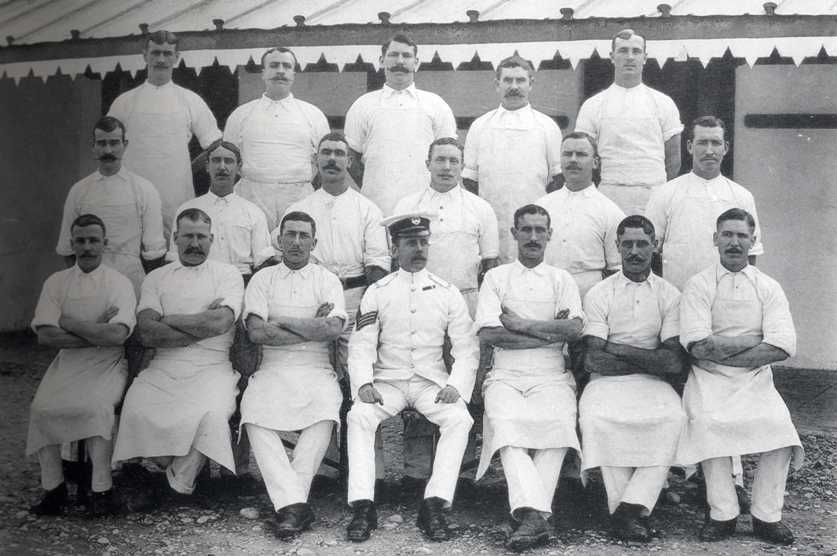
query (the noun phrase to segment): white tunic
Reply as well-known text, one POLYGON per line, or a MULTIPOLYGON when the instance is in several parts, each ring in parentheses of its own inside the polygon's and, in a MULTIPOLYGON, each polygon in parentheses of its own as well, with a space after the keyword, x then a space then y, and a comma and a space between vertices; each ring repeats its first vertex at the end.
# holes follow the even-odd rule
MULTIPOLYGON (((642 369, 637 369, 638 373, 624 376, 604 376, 593 373, 579 403, 579 419, 582 435, 584 469, 606 466, 638 467, 673 465, 684 416, 680 398, 669 383, 659 376, 642 373, 642 369)), ((665 341, 679 335, 679 292, 674 286, 651 273, 644 282, 635 283, 619 272, 594 285, 584 299, 584 310, 588 320, 583 334, 610 342, 649 350, 656 349, 665 341)))
MULTIPOLYGON (((258 371, 250 377, 241 405, 241 424, 250 423, 273 430, 298 431, 325 419, 339 424, 339 410, 343 398, 329 357, 330 341, 309 341, 303 343, 281 346, 263 345, 263 358, 258 371)), ((281 263, 257 272, 248 285, 245 297, 244 318, 252 314, 268 322, 280 316, 307 318, 314 318, 320 305, 331 302, 334 307, 327 317, 336 317, 346 323, 342 286, 336 276, 319 265, 309 264, 298 270, 292 270, 281 263)))
POLYGON ((362 155, 362 161, 365 167, 361 192, 378 205, 385 217, 392 215, 394 207, 398 200, 411 193, 419 191, 428 183, 429 175, 425 164, 428 148, 433 140, 443 137, 456 137, 457 129, 453 112, 441 97, 433 93, 417 89, 414 84, 399 92, 385 84, 382 89, 364 94, 353 103, 346 115, 344 132, 350 148, 362 155))
MULTIPOLYGON (((178 209, 176 215, 190 208, 197 208, 208 214, 212 221, 211 229, 213 236, 213 242, 209 254, 210 259, 233 265, 243 274, 251 274, 254 268, 259 266, 274 254, 271 244, 265 215, 256 205, 234 193, 221 197, 210 191, 205 194, 182 204, 178 209)), ((170 261, 178 260, 178 252, 172 234, 166 259, 170 261)), ((175 221, 173 233, 177 230, 175 221)))
POLYGON ((122 160, 127 168, 148 179, 158 190, 162 203, 163 222, 167 236, 171 228, 176 208, 186 200, 194 197, 194 190, 188 144, 194 134, 204 149, 221 137, 216 120, 210 109, 199 95, 170 81, 164 85, 158 87, 147 82, 118 96, 111 105, 108 115, 118 118, 126 127, 126 137, 130 142, 122 160))
MULTIPOLYGON (((537 449, 562 448, 568 447, 580 450, 576 429, 577 409, 574 378, 565 368, 563 352, 564 342, 557 342, 544 347, 524 349, 493 348, 493 365, 483 384, 485 407, 483 423, 483 444, 477 478, 484 474, 494 453, 505 445, 537 449)), ((505 306, 523 318, 542 320, 554 319, 561 310, 569 309, 568 319, 579 318, 584 320, 578 289, 572 277, 565 271, 542 263, 530 269, 517 261, 491 269, 485 276, 480 291, 474 330, 503 326, 500 317, 505 306)))
MULTIPOLYGON (((802 464, 802 447, 786 405, 774 387, 771 365, 752 368, 733 367, 708 361, 694 361, 683 395, 683 404, 688 417, 683 429, 676 461, 682 464, 693 464, 706 459, 765 452, 785 447, 793 447, 796 467, 802 464)), ((784 350, 790 357, 796 350, 796 337, 787 299, 780 285, 755 267, 749 265, 739 272, 729 272, 718 262, 687 280, 681 299, 681 321, 680 342, 686 347, 711 335, 725 336, 760 335, 766 343, 784 350)))
POLYGON ((760 226, 753 195, 745 188, 721 175, 707 181, 691 172, 668 182, 653 192, 645 210, 645 216, 654 224, 663 259, 663 277, 681 290, 688 279, 709 266, 718 258, 718 251, 713 242, 717 217, 729 208, 741 208, 747 210, 755 220, 755 243, 750 251, 750 255, 760 255, 764 253, 760 226))
POLYGON ((160 196, 152 184, 147 180, 123 168, 111 176, 105 176, 97 171, 72 185, 65 201, 59 237, 55 250, 59 255, 69 256, 74 254, 71 244, 71 225, 74 219, 83 214, 93 214, 102 219, 105 225, 108 242, 103 254, 103 262, 120 272, 130 279, 137 295, 145 275, 140 256, 147 260, 157 259, 165 254, 160 196))
POLYGON ((350 338, 348 364, 352 396, 354 400, 361 385, 375 381, 410 380, 415 374, 440 386, 452 385, 466 402, 470 399, 475 380, 475 374, 479 359, 479 347, 463 297, 456 288, 426 270, 410 273, 402 269, 381 279, 368 288, 361 302, 355 330, 350 338), (446 369, 442 355, 445 336, 449 337, 454 361, 449 375, 446 369))
MULTIPOLYGON (((173 456, 186 455, 192 447, 231 471, 235 470, 231 447, 228 421, 235 409, 238 375, 232 368, 228 354, 234 336, 234 326, 220 335, 199 340, 186 347, 158 347, 149 367, 140 373, 129 388, 123 407, 113 458, 114 462, 140 457, 173 456)), ((188 267, 177 261, 155 270, 145 279, 137 312, 150 309, 164 316, 170 314, 193 314, 205 311, 215 299, 221 298, 223 306, 230 308, 238 319, 243 299, 243 280, 239 271, 234 266, 207 259, 202 265, 188 267)))
POLYGON ((488 202, 458 186, 442 194, 428 186, 424 190, 404 198, 396 205, 395 214, 415 212, 425 212, 433 215, 431 223, 431 244, 427 265, 428 270, 448 281, 458 288, 465 298, 471 315, 475 314, 479 273, 482 260, 499 257, 499 244, 496 215, 488 202))
POLYGON ((550 216, 553 233, 546 247, 545 258, 546 263, 568 271, 577 282, 582 297, 586 294, 590 287, 602 280, 604 270, 614 271, 620 268, 621 260, 616 243, 616 234, 617 226, 625 216, 621 209, 612 201, 597 190, 595 186, 591 185, 580 191, 572 191, 565 187, 539 198, 535 203, 546 209, 550 216))
POLYGON ((517 246, 509 230, 514 225, 513 214, 516 209, 543 196, 551 176, 561 173, 560 160, 562 134, 554 119, 528 106, 510 112, 501 106, 481 116, 474 121, 466 137, 462 178, 479 181, 479 195, 490 203, 496 213, 499 225, 500 251, 501 262, 506 263, 516 259, 517 246))
MULTIPOLYGON (((110 440, 114 423, 114 408, 121 400, 127 377, 127 367, 122 346, 104 347, 62 348, 47 370, 38 388, 31 406, 26 451, 27 456, 33 454, 45 446, 65 443, 96 436, 110 440)), ((107 322, 124 324, 129 333, 134 329, 136 300, 130 281, 120 273, 104 265, 99 266, 88 274, 76 266, 52 274, 44 284, 31 326, 36 331, 43 326, 59 327, 59 319, 63 316, 94 322, 108 307, 115 307, 119 312, 107 322)))

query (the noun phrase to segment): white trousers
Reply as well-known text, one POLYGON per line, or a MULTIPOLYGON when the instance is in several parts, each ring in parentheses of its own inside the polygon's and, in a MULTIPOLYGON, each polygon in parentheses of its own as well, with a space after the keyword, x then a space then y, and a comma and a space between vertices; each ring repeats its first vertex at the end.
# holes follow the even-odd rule
POLYGON ((348 429, 347 433, 349 466, 348 500, 350 504, 357 500, 374 500, 375 466, 375 433, 381 421, 396 415, 406 407, 413 407, 441 429, 432 472, 425 491, 425 498, 438 497, 446 501, 447 507, 452 503, 459 471, 473 421, 462 398, 451 404, 434 402, 441 387, 415 374, 410 380, 393 381, 389 382, 375 381, 373 385, 383 397, 384 405, 364 403, 357 398, 347 417, 348 429))
POLYGON ((325 454, 332 436, 333 421, 319 421, 301 431, 292 454, 292 460, 289 459, 278 431, 249 423, 245 424, 256 460, 270 498, 275 510, 294 504, 307 502, 312 480, 325 454))
POLYGON ((200 472, 209 458, 193 447, 185 456, 168 456, 149 458, 166 467, 166 475, 169 486, 178 493, 185 494, 192 494, 195 487, 195 482, 200 472))
MULTIPOLYGON (((103 492, 112 489, 111 460, 113 441, 97 436, 85 439, 86 450, 92 465, 92 474, 91 487, 94 492, 103 492)), ((46 446, 37 452, 41 471, 41 485, 46 490, 51 490, 59 486, 64 480, 61 452, 61 445, 56 444, 46 446)))
POLYGON ((560 472, 564 458, 569 448, 558 448, 533 450, 511 446, 505 446, 499 449, 500 456, 507 484, 510 508, 513 516, 515 510, 525 507, 533 508, 547 516, 552 513, 552 502, 557 486, 560 472))
MULTIPOLYGON (((761 454, 753 482, 750 515, 764 522, 777 522, 781 520, 787 474, 792 455, 792 447, 786 447, 761 454)), ((710 507, 710 516, 713 520, 724 521, 736 518, 740 512, 732 471, 732 461, 730 457, 720 457, 702 461, 701 465, 705 476, 707 501, 710 507)))
POLYGON ((653 510, 662 489, 667 479, 669 466, 630 467, 614 466, 600 466, 601 471, 607 494, 609 514, 613 514, 620 503, 638 504, 644 507, 641 513, 644 517, 650 515, 653 510))

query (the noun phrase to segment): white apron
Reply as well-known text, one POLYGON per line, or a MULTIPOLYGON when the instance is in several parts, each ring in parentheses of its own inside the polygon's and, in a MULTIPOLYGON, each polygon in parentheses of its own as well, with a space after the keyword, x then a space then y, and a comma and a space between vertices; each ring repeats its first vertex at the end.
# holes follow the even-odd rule
MULTIPOLYGON (((339 427, 339 410, 343 399, 336 376, 329 359, 330 342, 311 342, 282 346, 263 346, 263 358, 259 370, 250 377, 241 405, 241 424, 250 423, 273 430, 288 431, 298 431, 324 420, 334 421, 339 427)), ((279 303, 276 296, 272 296, 269 305, 269 319, 281 316, 313 318, 319 305, 296 305, 279 303)), ((275 291, 275 285, 271 283, 270 291, 275 291)), ((274 272, 272 282, 278 274, 274 272)))
MULTIPOLYGON (((121 400, 127 378, 127 366, 122 346, 109 347, 63 348, 52 362, 38 388, 30 410, 30 421, 27 440, 26 454, 31 456, 46 445, 59 444, 97 436, 110 440, 115 421, 114 408, 121 400)), ((62 315, 88 321, 96 320, 108 307, 107 299, 98 292, 84 292, 79 296, 65 298, 61 306, 62 315)))
MULTIPOLYGON (((232 369, 227 350, 229 343, 224 336, 233 334, 232 329, 224 335, 205 339, 186 347, 158 348, 148 368, 140 373, 130 387, 123 406, 113 460, 115 462, 137 457, 182 456, 187 454, 192 447, 231 471, 235 472, 228 421, 235 410, 239 374, 232 369)), ((166 314, 193 314, 205 310, 207 305, 206 295, 174 295, 164 292, 160 298, 166 314)))
POLYGON ((549 180, 549 169, 546 163, 546 146, 542 131, 538 129, 523 129, 491 127, 486 130, 486 137, 481 141, 478 155, 479 165, 479 195, 493 207, 498 221, 500 264, 513 262, 517 256, 517 244, 509 229, 514 226, 513 217, 515 210, 527 204, 535 202, 546 193, 546 185, 549 180))
POLYGON ((368 144, 363 154, 363 159, 365 167, 361 192, 381 209, 384 218, 391 216, 397 202, 408 195, 418 192, 428 184, 429 176, 425 163, 427 148, 434 139, 433 120, 420 106, 418 99, 416 106, 402 108, 397 106, 389 106, 381 105, 375 110, 370 127, 368 144))
MULTIPOLYGON (((495 347, 494 364, 483 384, 484 411, 482 448, 476 479, 480 479, 487 469, 494 453, 505 445, 531 449, 570 448, 580 451, 576 428, 577 407, 575 379, 564 367, 563 341, 546 347, 523 350, 503 350, 499 355, 495 347), (528 365, 529 358, 551 361, 553 368, 533 371, 528 365)), ((504 296, 501 303, 522 317, 543 320, 554 318, 558 311, 555 292, 543 292, 539 299, 524 299, 504 296)))
MULTIPOLYGON (((676 459, 679 464, 694 464, 706 459, 766 452, 785 447, 792 447, 794 452, 794 466, 799 469, 803 460, 802 446, 786 405, 774 386, 770 365, 750 369, 723 365, 708 361, 697 361, 693 365, 684 390, 683 403, 687 418, 684 424, 676 459)), ((716 295, 712 308, 712 330, 729 330, 725 335, 750 335, 762 333, 762 303, 758 300, 721 299, 716 295)))

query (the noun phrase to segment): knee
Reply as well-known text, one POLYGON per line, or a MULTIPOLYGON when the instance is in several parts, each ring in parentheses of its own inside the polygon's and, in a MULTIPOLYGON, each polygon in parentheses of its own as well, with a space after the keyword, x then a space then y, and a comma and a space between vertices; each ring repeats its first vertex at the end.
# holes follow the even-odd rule
POLYGON ((374 432, 377 428, 380 422, 380 418, 376 415, 374 404, 369 404, 362 402, 356 401, 347 415, 347 425, 350 430, 361 430, 374 432))
POLYGON ((468 432, 473 426, 473 419, 464 406, 456 405, 446 415, 439 425, 441 430, 454 430, 468 432))

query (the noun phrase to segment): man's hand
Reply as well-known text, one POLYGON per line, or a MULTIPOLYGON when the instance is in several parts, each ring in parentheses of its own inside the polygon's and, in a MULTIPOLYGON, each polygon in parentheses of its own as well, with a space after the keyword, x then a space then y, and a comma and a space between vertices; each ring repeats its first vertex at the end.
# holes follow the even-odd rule
POLYGON ((111 318, 117 315, 119 311, 115 306, 110 306, 97 318, 96 323, 100 324, 104 324, 109 322, 111 318))
POLYGON ((383 399, 380 393, 374 387, 371 383, 367 383, 360 387, 358 391, 358 396, 362 402, 367 403, 378 403, 379 405, 383 405, 383 399))
POLYGON ((460 394, 454 386, 447 385, 439 391, 435 400, 435 403, 441 403, 450 404, 456 402, 460 398, 460 394))
POLYGON ((213 310, 217 309, 221 307, 224 300, 224 297, 214 299, 207 308, 207 310, 213 310))
POLYGON ((319 306, 315 314, 315 318, 320 318, 327 317, 334 308, 334 303, 326 302, 319 306))
POLYGON ((514 332, 519 332, 523 319, 512 310, 505 306, 501 306, 502 312, 500 316, 500 321, 507 330, 514 332))
POLYGON ((566 320, 569 316, 569 309, 562 309, 562 310, 558 312, 555 318, 555 320, 566 320))

